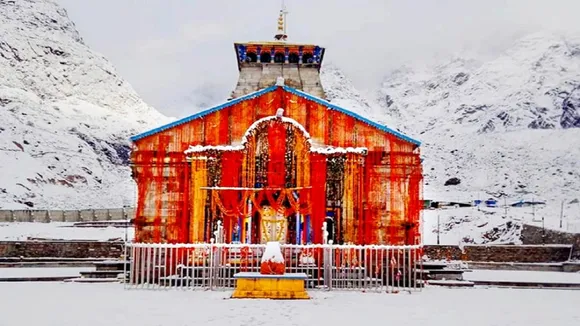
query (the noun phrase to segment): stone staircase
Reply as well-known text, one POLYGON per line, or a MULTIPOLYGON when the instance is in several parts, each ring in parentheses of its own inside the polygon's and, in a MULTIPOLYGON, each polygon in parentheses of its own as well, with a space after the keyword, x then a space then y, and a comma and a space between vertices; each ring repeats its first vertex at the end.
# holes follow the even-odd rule
POLYGON ((444 262, 431 262, 423 262, 423 269, 420 277, 425 284, 437 286, 454 287, 473 287, 475 283, 463 280, 463 272, 470 271, 455 264, 444 262))
POLYGON ((112 283, 121 282, 126 282, 129 268, 129 261, 119 260, 108 260, 106 261, 102 261, 94 262, 95 270, 91 271, 80 272, 80 278, 66 280, 70 282, 91 283, 104 283, 108 282, 112 283))

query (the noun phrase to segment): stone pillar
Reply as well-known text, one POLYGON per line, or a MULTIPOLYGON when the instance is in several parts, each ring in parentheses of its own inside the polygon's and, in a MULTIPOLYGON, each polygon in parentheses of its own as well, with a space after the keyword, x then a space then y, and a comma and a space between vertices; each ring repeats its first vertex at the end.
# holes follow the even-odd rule
POLYGON ((273 46, 270 51, 271 58, 270 63, 274 63, 275 52, 275 48, 273 46))

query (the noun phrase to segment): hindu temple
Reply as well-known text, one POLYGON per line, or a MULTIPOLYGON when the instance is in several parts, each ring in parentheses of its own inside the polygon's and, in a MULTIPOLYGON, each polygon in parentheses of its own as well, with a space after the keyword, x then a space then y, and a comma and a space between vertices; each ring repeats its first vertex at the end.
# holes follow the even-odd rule
POLYGON ((131 169, 137 188, 135 227, 135 241, 148 243, 198 243, 216 241, 231 243, 266 243, 272 241, 296 244, 334 242, 360 244, 420 244, 420 223, 422 176, 420 142, 390 127, 371 120, 358 113, 327 101, 320 76, 326 49, 322 45, 289 43, 285 20, 286 12, 282 10, 278 19, 278 29, 272 41, 234 42, 234 55, 239 71, 239 79, 229 99, 222 104, 202 111, 132 137, 131 169))

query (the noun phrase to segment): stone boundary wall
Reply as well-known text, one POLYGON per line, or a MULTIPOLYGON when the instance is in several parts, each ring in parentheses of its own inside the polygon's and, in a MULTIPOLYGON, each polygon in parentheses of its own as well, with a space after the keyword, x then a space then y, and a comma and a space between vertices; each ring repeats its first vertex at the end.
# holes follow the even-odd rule
POLYGON ((134 208, 115 208, 111 209, 96 209, 74 210, 0 210, 0 222, 39 222, 43 223, 56 222, 90 222, 116 220, 124 220, 133 219, 135 214, 134 208))
POLYGON ((454 260, 490 262, 503 262, 536 263, 563 262, 570 259, 573 247, 570 245, 561 245, 554 244, 550 245, 467 245, 463 246, 463 251, 459 246, 445 245, 426 245, 423 253, 433 260, 445 260, 447 259, 454 260))
MULTIPOLYGON (((569 260, 572 246, 565 245, 476 245, 464 246, 463 251, 458 246, 438 245, 426 245, 423 252, 431 259, 444 260, 448 259, 480 262, 510 262, 533 263, 562 262, 569 260)), ((120 241, 0 241, 0 257, 14 257, 37 258, 46 257, 69 258, 120 258, 124 253, 124 243, 120 241)))
POLYGON ((120 258, 124 253, 124 242, 118 241, 0 241, 0 257, 46 258, 48 257, 69 258, 120 258))
POLYGON ((580 260, 580 233, 573 233, 562 231, 548 229, 544 229, 540 227, 524 224, 521 233, 521 239, 523 244, 556 244, 563 243, 572 245, 574 247, 570 258, 580 260))

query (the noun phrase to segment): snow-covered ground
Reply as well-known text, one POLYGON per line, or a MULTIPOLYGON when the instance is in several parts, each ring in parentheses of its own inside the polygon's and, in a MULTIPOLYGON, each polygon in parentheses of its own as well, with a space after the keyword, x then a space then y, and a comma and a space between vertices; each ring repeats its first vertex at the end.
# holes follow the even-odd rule
POLYGON ((414 294, 392 294, 325 292, 311 292, 313 299, 308 301, 242 300, 223 300, 229 297, 230 292, 152 291, 124 290, 122 285, 113 284, 35 283, 0 283, 0 293, 10 293, 0 296, 1 324, 14 325, 74 326, 122 325, 126 326, 191 325, 219 326, 250 325, 254 326, 267 325, 363 325, 382 324, 405 325, 487 326, 494 325, 524 326, 541 325, 576 326, 580 321, 580 311, 576 305, 580 300, 580 291, 491 289, 453 289, 427 288, 423 292, 414 294), (27 307, 27 313, 23 313, 23 307, 27 307))
POLYGON ((132 240, 134 236, 134 227, 124 228, 108 227, 102 228, 76 227, 72 227, 73 223, 62 222, 42 223, 29 223, 23 222, 21 223, 0 223, 0 241, 5 240, 25 240, 30 237, 37 238, 73 240, 98 240, 123 239, 127 236, 128 240, 132 240))
POLYGON ((523 271, 501 270, 474 270, 469 272, 465 272, 463 275, 464 279, 470 281, 508 281, 531 282, 564 283, 580 284, 580 273, 549 272, 547 271, 523 271))
MULTIPOLYGON (((457 245, 463 243, 481 244, 485 243, 504 244, 510 243, 521 244, 520 236, 523 223, 553 230, 576 233, 580 233, 580 204, 566 202, 563 211, 560 203, 549 203, 532 207, 509 207, 512 201, 507 200, 508 207, 498 207, 494 208, 486 207, 470 207, 427 210, 423 211, 424 244, 437 244, 437 230, 441 231, 439 237, 440 244, 451 245, 457 245), (560 226, 560 217, 562 211, 562 228, 560 226)), ((451 199, 460 202, 470 202, 464 197, 459 196, 451 199)), ((498 204, 504 205, 503 201, 498 204)))

